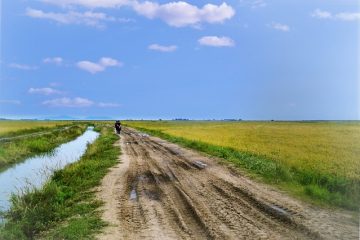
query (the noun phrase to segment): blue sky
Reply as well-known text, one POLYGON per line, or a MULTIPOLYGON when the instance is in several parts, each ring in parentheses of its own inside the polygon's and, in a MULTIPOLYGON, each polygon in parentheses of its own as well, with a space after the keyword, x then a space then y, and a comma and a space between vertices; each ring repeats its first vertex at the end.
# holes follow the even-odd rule
POLYGON ((46 118, 70 116, 78 118, 95 117, 150 119, 168 119, 177 118, 210 119, 237 118, 256 120, 360 119, 359 34, 360 14, 359 3, 355 0, 274 1, 266 0, 236 0, 222 1, 212 0, 188 1, 96 0, 11 0, 1 2, 1 29, 0 116, 11 118, 46 118))

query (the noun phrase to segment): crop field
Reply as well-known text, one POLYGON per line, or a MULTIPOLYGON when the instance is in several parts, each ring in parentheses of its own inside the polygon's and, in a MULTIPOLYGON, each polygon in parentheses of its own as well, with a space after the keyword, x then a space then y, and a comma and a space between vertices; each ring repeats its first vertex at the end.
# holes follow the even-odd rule
MULTIPOLYGON (((259 156, 264 159, 274 162, 279 166, 290 171, 295 171, 297 175, 301 175, 297 181, 304 185, 312 183, 325 185, 329 192, 345 188, 348 184, 353 185, 359 183, 360 177, 360 122, 354 122, 203 122, 181 121, 128 121, 127 125, 145 130, 159 131, 174 137, 184 139, 184 141, 198 142, 221 148, 231 149, 243 153, 259 156)), ((304 191, 311 195, 318 195, 314 198, 328 198, 327 194, 313 186, 301 191, 304 191)), ((266 169, 258 171, 262 175, 268 174, 266 169)), ((334 200, 337 204, 342 205, 342 200, 334 200)), ((269 178, 278 178, 276 172, 269 178)), ((355 187, 356 195, 359 195, 357 187, 355 187)), ((250 166, 251 170, 258 166, 250 166)), ((199 150, 204 147, 194 147, 199 150)), ((353 192, 354 188, 348 193, 353 192)))
POLYGON ((263 155, 287 165, 341 176, 360 179, 360 123, 353 122, 349 123, 318 122, 310 123, 288 122, 188 122, 164 121, 154 122, 129 122, 130 125, 149 129, 160 130, 165 133, 175 136, 191 140, 199 141, 219 146, 230 147, 242 151, 263 155))
MULTIPOLYGON (((2 120, 4 121, 0 121, 0 136, 7 135, 10 133, 13 133, 20 130, 26 130, 26 132, 30 132, 38 130, 42 130, 48 128, 65 125, 71 124, 71 121, 36 121, 16 120, 10 120, 12 121, 2 120)), ((17 132, 20 133, 22 132, 17 132)))

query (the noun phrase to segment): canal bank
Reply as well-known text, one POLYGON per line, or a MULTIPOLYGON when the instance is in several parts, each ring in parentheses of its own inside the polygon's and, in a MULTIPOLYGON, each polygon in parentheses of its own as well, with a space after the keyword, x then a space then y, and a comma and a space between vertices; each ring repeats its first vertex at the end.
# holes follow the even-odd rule
POLYGON ((79 160, 81 156, 85 153, 87 146, 95 141, 99 134, 99 133, 93 130, 93 127, 89 127, 83 134, 72 141, 62 144, 49 153, 43 154, 29 158, 20 163, 16 164, 2 172, 0 172, 0 183, 1 187, 0 192, 0 210, 5 211, 9 209, 10 205, 10 198, 12 193, 19 194, 26 188, 39 188, 47 181, 54 171, 61 169, 68 164, 79 160))
POLYGON ((74 239, 85 238, 97 232, 101 227, 107 224, 101 220, 98 212, 98 208, 102 203, 95 200, 93 189, 100 184, 101 180, 111 166, 115 165, 118 161, 119 149, 113 146, 118 139, 118 136, 114 134, 113 129, 111 124, 100 123, 96 125, 95 129, 101 133, 94 143, 90 145, 80 160, 67 166, 61 170, 55 171, 50 180, 40 189, 26 191, 22 197, 16 196, 12 198, 10 210, 5 213, 6 223, 0 227, 0 239, 29 239, 42 237, 54 239, 74 239))
MULTIPOLYGON (((11 167, 15 164, 23 162, 27 158, 50 152, 58 146, 69 141, 73 140, 84 133, 87 127, 87 124, 78 122, 80 123, 65 127, 60 130, 49 129, 46 133, 43 133, 39 135, 30 135, 32 136, 22 134, 22 130, 17 131, 15 136, 6 139, 2 138, 2 141, 0 141, 0 173, 11 167)), ((31 133, 35 134, 35 132, 31 133)))

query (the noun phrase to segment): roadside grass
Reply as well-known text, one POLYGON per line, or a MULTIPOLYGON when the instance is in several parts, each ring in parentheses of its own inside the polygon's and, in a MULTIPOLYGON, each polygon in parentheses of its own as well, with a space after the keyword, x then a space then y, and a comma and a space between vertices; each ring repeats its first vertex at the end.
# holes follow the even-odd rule
POLYGON ((42 153, 46 153, 52 150, 57 146, 61 144, 69 141, 75 138, 80 135, 85 131, 87 126, 84 124, 79 124, 77 125, 73 125, 66 129, 59 131, 50 132, 46 134, 42 135, 24 138, 20 138, 7 141, 0 141, 0 171, 4 169, 12 164, 19 162, 26 158, 42 153))
POLYGON ((51 129, 56 128, 73 125, 76 121, 36 121, 14 120, 0 120, 0 137, 9 137, 16 136, 20 134, 28 134, 41 131, 46 131, 51 129))
POLYGON ((359 210, 360 194, 360 180, 356 178, 348 178, 340 175, 334 175, 318 171, 313 171, 305 168, 301 168, 294 166, 289 166, 267 156, 255 153, 242 151, 229 147, 219 146, 196 140, 190 140, 183 137, 174 136, 163 132, 163 131, 134 126, 130 123, 129 125, 139 130, 164 139, 177 144, 203 152, 210 155, 224 159, 228 162, 237 167, 242 169, 246 169, 252 176, 259 177, 268 183, 274 184, 303 198, 322 204, 327 204, 352 210, 359 210))
POLYGON ((101 180, 105 175, 110 167, 116 164, 120 150, 112 145, 119 139, 113 132, 112 126, 103 124, 96 124, 95 130, 102 132, 97 140, 89 146, 85 154, 78 162, 68 165, 64 169, 56 171, 50 180, 40 189, 34 189, 30 187, 24 190, 24 194, 20 196, 13 195, 11 199, 12 206, 9 211, 4 214, 6 221, 4 225, 0 227, 0 239, 91 239, 94 233, 98 232, 106 223, 101 220, 100 213, 98 209, 102 203, 95 198, 94 187, 99 185, 101 180))

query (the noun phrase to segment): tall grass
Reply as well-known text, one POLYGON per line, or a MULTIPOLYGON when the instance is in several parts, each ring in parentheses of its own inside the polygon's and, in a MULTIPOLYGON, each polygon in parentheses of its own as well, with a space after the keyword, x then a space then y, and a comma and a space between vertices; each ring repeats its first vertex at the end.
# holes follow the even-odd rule
POLYGON ((200 141, 196 140, 191 140, 181 137, 173 136, 162 131, 158 130, 143 128, 135 126, 137 129, 181 145, 224 159, 237 167, 248 170, 248 172, 257 176, 270 183, 281 185, 291 191, 316 201, 353 210, 358 210, 360 201, 360 180, 355 178, 347 178, 343 176, 339 176, 317 171, 312 171, 306 168, 292 167, 270 158, 267 156, 249 152, 242 151, 229 147, 218 146, 200 141))
POLYGON ((36 238, 57 239, 87 239, 106 224, 101 219, 97 210, 101 203, 95 199, 95 196, 92 190, 95 186, 99 185, 101 180, 107 172, 109 167, 113 166, 117 161, 119 153, 119 148, 115 148, 113 144, 119 138, 113 133, 112 126, 99 126, 95 129, 102 132, 100 136, 94 143, 90 145, 85 154, 79 161, 68 166, 61 170, 55 172, 50 181, 41 189, 27 189, 24 195, 20 196, 13 195, 11 200, 12 204, 11 209, 4 214, 7 220, 5 225, 0 228, 0 239, 32 239, 36 238))

